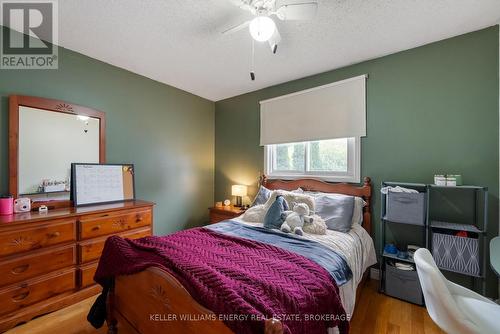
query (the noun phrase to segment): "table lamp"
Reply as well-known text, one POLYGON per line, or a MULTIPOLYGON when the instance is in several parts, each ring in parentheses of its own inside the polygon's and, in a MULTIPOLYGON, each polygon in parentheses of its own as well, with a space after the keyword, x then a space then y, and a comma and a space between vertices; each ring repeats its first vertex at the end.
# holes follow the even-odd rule
POLYGON ((247 186, 243 185, 232 185, 232 195, 235 196, 236 196, 236 202, 235 207, 241 207, 242 205, 242 198, 243 196, 247 196, 247 186))

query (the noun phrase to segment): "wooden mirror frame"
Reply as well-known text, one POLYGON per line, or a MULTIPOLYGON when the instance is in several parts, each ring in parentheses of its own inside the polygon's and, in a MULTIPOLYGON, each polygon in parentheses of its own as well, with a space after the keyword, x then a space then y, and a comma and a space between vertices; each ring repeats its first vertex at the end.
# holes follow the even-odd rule
MULTIPOLYGON (((19 147, 19 107, 22 106, 40 109, 48 111, 77 115, 87 116, 99 119, 99 163, 105 163, 105 138, 106 120, 104 112, 64 101, 31 96, 9 95, 9 192, 16 199, 19 195, 18 189, 19 147)), ((42 205, 47 205, 49 209, 72 206, 74 204, 69 200, 61 200, 57 201, 40 201, 31 207, 36 208, 42 205)))

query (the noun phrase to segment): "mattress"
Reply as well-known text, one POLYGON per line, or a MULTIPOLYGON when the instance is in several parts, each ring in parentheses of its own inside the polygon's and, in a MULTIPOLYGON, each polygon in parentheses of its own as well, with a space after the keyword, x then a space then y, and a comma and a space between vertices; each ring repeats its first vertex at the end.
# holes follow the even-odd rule
MULTIPOLYGON (((307 239, 315 241, 343 255, 351 269, 353 276, 347 283, 339 287, 342 304, 347 314, 351 317, 354 310, 356 297, 356 291, 364 272, 371 266, 377 262, 373 240, 365 229, 360 224, 354 224, 351 230, 347 233, 339 232, 328 229, 326 235, 316 235, 304 233, 303 237, 307 239)), ((263 223, 250 223, 242 220, 240 217, 231 220, 244 224, 262 227, 263 223)))

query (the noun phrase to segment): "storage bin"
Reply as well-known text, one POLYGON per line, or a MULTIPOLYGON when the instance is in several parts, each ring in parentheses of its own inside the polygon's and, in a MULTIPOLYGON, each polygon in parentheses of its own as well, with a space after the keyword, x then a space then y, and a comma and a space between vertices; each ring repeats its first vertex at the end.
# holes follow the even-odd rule
POLYGON ((425 197, 426 193, 398 193, 389 191, 387 196, 386 209, 386 219, 393 222, 403 223, 417 225, 424 225, 426 216, 426 199, 425 197))
POLYGON ((479 244, 477 238, 461 237, 447 234, 437 233, 433 233, 432 240, 432 251, 434 259, 438 267, 443 269, 465 274, 476 276, 480 276, 479 255, 479 244))
POLYGON ((385 264, 385 294, 419 305, 423 305, 424 301, 420 284, 418 277, 417 271, 408 271, 399 269, 387 263, 385 264))

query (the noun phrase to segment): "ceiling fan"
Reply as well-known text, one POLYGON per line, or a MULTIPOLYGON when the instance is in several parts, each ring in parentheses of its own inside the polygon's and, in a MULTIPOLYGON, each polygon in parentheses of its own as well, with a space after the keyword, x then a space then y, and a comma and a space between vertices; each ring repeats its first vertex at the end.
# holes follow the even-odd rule
MULTIPOLYGON (((272 17, 274 16, 282 21, 299 20, 308 20, 315 17, 318 5, 317 0, 232 0, 239 8, 251 12, 255 17, 252 19, 221 32, 224 34, 234 33, 248 27, 253 40, 260 42, 268 42, 273 54, 277 52, 278 45, 281 41, 281 36, 272 17)), ((256 78, 252 70, 251 77, 253 81, 256 78)))

